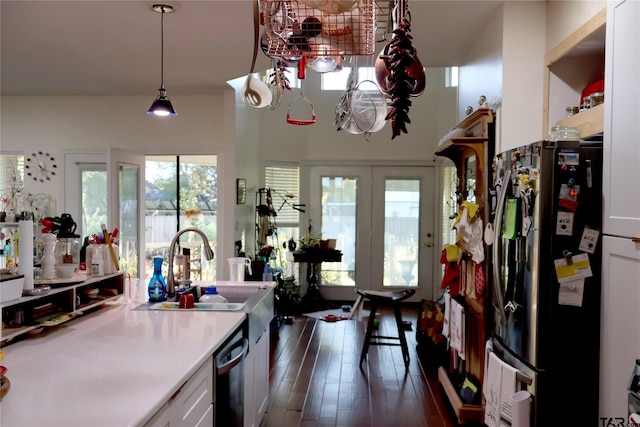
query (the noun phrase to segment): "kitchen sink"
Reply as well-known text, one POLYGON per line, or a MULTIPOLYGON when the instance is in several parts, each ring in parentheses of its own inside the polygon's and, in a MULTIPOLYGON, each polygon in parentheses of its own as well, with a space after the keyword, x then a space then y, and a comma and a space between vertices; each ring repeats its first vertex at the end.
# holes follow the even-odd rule
POLYGON ((242 311, 245 307, 245 303, 194 303, 194 308, 180 308, 178 302, 159 302, 153 304, 148 307, 149 310, 157 310, 196 311, 242 311))
MULTIPOLYGON (((275 284, 262 285, 244 284, 223 284, 219 282, 215 284, 219 294, 226 298, 229 303, 194 303, 195 307, 191 309, 182 309, 178 308, 179 303, 170 301, 157 303, 143 303, 133 310, 151 310, 185 312, 190 310, 216 312, 242 312, 247 313, 249 346, 250 350, 269 325, 274 315, 274 292, 275 284)), ((202 295, 210 283, 197 281, 191 285, 197 288, 197 295, 202 295)))

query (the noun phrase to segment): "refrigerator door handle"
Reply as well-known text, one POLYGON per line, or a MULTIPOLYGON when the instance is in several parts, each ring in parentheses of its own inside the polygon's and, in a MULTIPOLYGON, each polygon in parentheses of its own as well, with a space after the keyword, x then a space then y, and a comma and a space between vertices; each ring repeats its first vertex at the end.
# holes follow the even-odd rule
POLYGON ((498 267, 502 265, 501 251, 503 212, 506 200, 508 187, 510 183, 510 179, 511 171, 507 169, 505 172, 497 203, 496 212, 494 220, 493 264, 494 262, 493 274, 494 278, 493 282, 494 286, 494 292, 497 298, 497 303, 499 310, 501 327, 506 328, 507 318, 505 309, 501 268, 498 267))

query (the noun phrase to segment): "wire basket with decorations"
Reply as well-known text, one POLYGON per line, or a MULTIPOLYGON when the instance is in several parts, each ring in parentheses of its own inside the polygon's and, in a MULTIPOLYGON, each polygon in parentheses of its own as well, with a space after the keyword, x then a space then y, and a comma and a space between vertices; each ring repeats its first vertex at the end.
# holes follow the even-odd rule
POLYGON ((294 60, 303 57, 312 58, 332 56, 373 55, 375 45, 375 9, 374 0, 302 0, 296 1, 274 0, 261 0, 261 8, 266 38, 265 54, 270 57, 282 57, 294 60))

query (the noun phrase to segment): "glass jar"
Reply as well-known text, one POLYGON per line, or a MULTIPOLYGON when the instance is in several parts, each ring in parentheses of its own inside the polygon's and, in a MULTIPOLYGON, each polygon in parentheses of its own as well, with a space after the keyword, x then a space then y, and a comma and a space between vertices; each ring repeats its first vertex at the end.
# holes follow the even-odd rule
POLYGON ((580 140, 580 131, 578 128, 566 126, 557 126, 552 129, 555 129, 555 136, 554 141, 564 140, 580 140))
POLYGON ((590 107, 592 108, 603 103, 604 101, 604 93, 602 92, 595 92, 591 94, 590 99, 590 107))
POLYGON ((571 107, 566 107, 566 116, 569 117, 574 116, 572 115, 578 114, 580 109, 579 106, 569 106, 571 107))
POLYGON ((72 264, 79 265, 80 259, 80 252, 81 246, 79 238, 73 237, 59 237, 57 240, 54 253, 55 261, 55 265, 64 264, 72 264))

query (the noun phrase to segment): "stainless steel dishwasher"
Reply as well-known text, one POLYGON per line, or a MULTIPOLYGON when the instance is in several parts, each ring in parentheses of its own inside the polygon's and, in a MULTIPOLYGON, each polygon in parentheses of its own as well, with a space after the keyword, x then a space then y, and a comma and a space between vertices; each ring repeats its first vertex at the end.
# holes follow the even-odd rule
POLYGON ((249 341, 246 337, 246 323, 228 340, 226 345, 215 356, 215 400, 214 404, 215 416, 215 427, 242 427, 244 420, 244 359, 247 353, 249 341))

